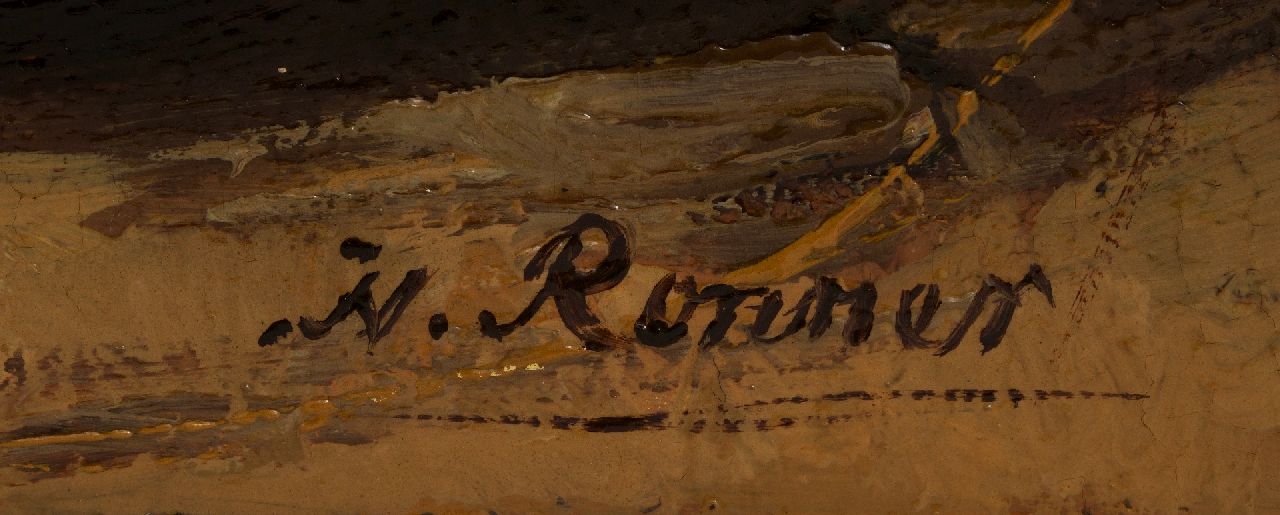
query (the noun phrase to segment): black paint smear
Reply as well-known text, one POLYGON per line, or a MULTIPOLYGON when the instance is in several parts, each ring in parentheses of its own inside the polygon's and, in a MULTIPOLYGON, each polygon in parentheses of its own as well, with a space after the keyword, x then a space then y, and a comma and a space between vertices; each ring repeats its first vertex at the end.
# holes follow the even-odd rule
POLYGON ((17 379, 17 386, 20 387, 24 385, 27 375, 25 368, 25 361, 22 355, 21 350, 13 356, 5 360, 3 366, 3 370, 8 373, 13 374, 17 379))
POLYGON ((863 282, 857 288, 847 291, 842 288, 837 280, 829 277, 820 277, 816 289, 816 304, 814 316, 809 325, 810 338, 814 339, 822 335, 831 323, 832 310, 836 305, 849 304, 848 319, 843 332, 846 343, 851 346, 857 346, 866 341, 869 337, 874 319, 873 309, 877 298, 877 291, 871 282, 863 282))
POLYGON ((435 313, 430 319, 428 325, 428 331, 433 340, 439 340, 449 328, 449 323, 447 317, 444 313, 435 313))
POLYGON ((578 424, 582 419, 578 417, 566 417, 554 416, 552 420, 552 427, 563 430, 571 428, 573 426, 578 424))
POLYGON ((291 333, 293 329, 293 325, 288 319, 282 319, 271 323, 258 339, 258 346, 265 347, 277 343, 279 339, 291 333))
POLYGON ((912 305, 925 289, 925 285, 918 284, 910 290, 902 291, 895 321, 895 329, 902 341, 904 348, 937 348, 935 356, 943 356, 958 347, 969 329, 981 315, 988 300, 994 298, 995 307, 989 321, 980 331, 981 353, 985 354, 999 346, 1011 322, 1015 309, 1020 306, 1020 294, 1026 287, 1033 287, 1044 295, 1051 307, 1055 306, 1051 284, 1039 264, 1032 264, 1024 277, 1015 286, 994 275, 989 275, 970 303, 961 319, 945 339, 932 341, 920 335, 928 326, 940 305, 939 292, 936 285, 929 284, 919 318, 912 323, 912 305))
MULTIPOLYGON (((1086 390, 1076 391, 1034 389, 1033 393, 1036 400, 1043 401, 1065 399, 1107 399, 1140 400, 1150 398, 1147 394, 1123 392, 1100 393, 1086 390)), ((942 391, 942 399, 953 402, 958 401, 971 402, 978 400, 989 403, 998 401, 1000 390, 991 389, 954 388, 942 391)), ((840 401, 851 399, 868 400, 883 398, 873 393, 856 390, 843 392, 824 394, 821 399, 840 401)), ((799 403, 808 399, 799 395, 791 398, 783 397, 776 398, 771 401, 760 400, 735 406, 739 408, 747 408, 792 402, 799 403)), ((938 393, 933 390, 914 390, 909 393, 911 398, 918 401, 938 398, 938 393)), ((1016 406, 1028 397, 1020 389, 1005 389, 1007 398, 1016 406)), ((898 398, 903 396, 900 391, 894 390, 889 398, 898 398)))
MULTIPOLYGON (((1099 395, 1103 398, 1122 398, 1126 400, 1138 400, 1148 398, 1148 396, 1143 394, 1129 393, 1122 392, 1114 393, 1103 393, 1099 394, 1091 391, 1080 391, 1079 394, 1083 399, 1091 399, 1099 395)), ((1051 398, 1062 399, 1071 399, 1075 397, 1075 393, 1069 391, 1057 390, 1046 391, 1038 389, 1033 391, 1038 400, 1050 400, 1051 398)), ((1017 390, 1010 390, 1011 395, 1017 390)))
POLYGON ((1149 396, 1144 394, 1118 392, 1120 393, 1105 393, 1101 394, 1102 397, 1107 398, 1120 398, 1126 400, 1139 400, 1149 398, 1149 396))
POLYGON ((1007 392, 1009 397, 1012 402, 1014 407, 1017 408, 1020 401, 1021 401, 1026 397, 1020 390, 1016 389, 1009 389, 1007 392))
POLYGON ((761 400, 751 404, 736 406, 740 408, 748 406, 760 405, 789 403, 798 404, 804 403, 810 400, 806 397, 798 395, 791 397, 780 397, 768 402, 761 400))
POLYGON ((955 401, 961 399, 965 402, 972 402, 980 398, 984 402, 996 402, 996 390, 960 389, 950 389, 945 391, 945 399, 948 401, 955 401), (963 397, 959 397, 962 393, 963 397))
POLYGON ((749 333, 751 340, 762 343, 775 343, 794 334, 805 327, 810 308, 815 296, 815 288, 809 288, 802 295, 796 306, 786 313, 794 313, 791 322, 777 335, 770 337, 766 335, 783 306, 782 293, 776 290, 772 292, 763 299, 749 333))
POLYGON ((299 329, 306 338, 314 340, 324 336, 337 324, 343 321, 353 312, 358 314, 366 326, 366 335, 371 338, 376 337, 377 327, 376 314, 371 289, 372 284, 379 276, 380 272, 372 272, 363 276, 352 290, 339 296, 337 303, 324 320, 316 321, 303 316, 299 321, 299 329))
POLYGON ((355 237, 350 237, 340 243, 340 253, 343 258, 348 259, 357 259, 361 263, 365 263, 376 259, 379 255, 382 249, 382 245, 377 245, 367 242, 355 237))
MULTIPOLYGON (((708 421, 704 419, 671 419, 667 411, 636 415, 596 417, 580 417, 553 415, 549 428, 559 430, 573 430, 580 428, 587 432, 600 433, 679 429, 683 428, 692 433, 701 433, 707 430, 708 421)), ((435 416, 421 413, 415 417, 404 414, 392 416, 401 419, 414 418, 425 421, 449 422, 455 424, 492 424, 542 426, 537 415, 526 418, 511 414, 494 417, 458 414, 435 416)), ((798 426, 802 420, 789 416, 774 418, 740 419, 724 419, 713 423, 721 432, 730 433, 743 432, 744 428, 761 431, 798 426)), ((934 390, 911 390, 911 398, 917 400, 944 399, 951 402, 961 401, 970 402, 980 399, 984 402, 996 402, 1000 389, 963 389, 945 389, 940 397, 934 390)), ((1081 391, 1078 398, 1072 392, 1057 390, 1035 390, 1038 400, 1083 398, 1137 400, 1148 399, 1149 395, 1129 392, 1099 393, 1081 391)), ((822 395, 825 400, 844 400, 848 399, 871 400, 885 397, 864 391, 853 390, 844 392, 822 395)), ((830 424, 851 421, 855 416, 851 414, 811 415, 802 419, 812 422, 830 424)), ((739 408, 779 404, 807 397, 778 397, 771 402, 761 400, 739 406, 739 408)), ((1007 395, 1015 407, 1026 398, 1019 389, 1007 389, 1007 395)), ((683 415, 687 418, 691 412, 685 411, 683 415)), ((902 394, 892 398, 906 398, 902 394)))
MULTIPOLYGON (((737 318, 736 309, 751 296, 762 296, 770 291, 766 288, 757 288, 746 290, 742 290, 726 284, 714 284, 703 289, 693 298, 686 301, 685 308, 691 318, 694 309, 697 305, 714 300, 716 304, 716 312, 715 316, 705 329, 699 340, 699 347, 706 348, 721 342, 737 318)), ((680 315, 684 318, 684 309, 680 315)))
POLYGON ((667 321, 666 308, 666 299, 676 283, 676 273, 669 273, 656 283, 647 299, 642 313, 634 323, 634 331, 639 342, 648 346, 660 348, 670 346, 685 336, 688 331, 687 323, 680 321, 673 323, 667 321))
POLYGON ((552 300, 566 328, 583 342, 586 349, 598 351, 630 344, 632 340, 614 334, 604 326, 587 304, 586 297, 612 288, 621 282, 628 272, 631 262, 631 250, 624 226, 593 213, 585 213, 539 248, 524 270, 524 281, 532 281, 545 273, 544 285, 526 307, 510 322, 500 324, 492 312, 485 310, 478 316, 482 334, 500 341, 519 327, 529 322, 547 299, 552 300), (584 250, 582 234, 593 229, 601 231, 607 239, 607 255, 593 270, 580 270, 573 262, 584 250))
POLYGON ((407 271, 405 277, 388 298, 384 305, 379 309, 373 299, 371 288, 380 272, 372 272, 362 277, 354 289, 339 297, 337 304, 324 320, 317 321, 304 317, 300 318, 298 326, 304 337, 313 340, 323 337, 336 325, 344 320, 353 312, 359 316, 365 327, 364 333, 368 339, 368 352, 372 352, 374 344, 389 333, 407 306, 424 287, 430 277, 425 268, 407 271))
POLYGON ((663 422, 669 417, 667 412, 658 412, 649 415, 641 416, 630 416, 602 417, 589 419, 582 425, 587 432, 624 432, 663 428, 663 422))
POLYGON ((633 326, 639 343, 655 347, 665 347, 673 344, 688 333, 687 323, 701 305, 715 303, 716 314, 697 342, 700 347, 705 348, 720 343, 737 319, 736 311, 749 298, 762 297, 755 319, 751 324, 749 334, 753 342, 775 343, 808 326, 810 339, 819 338, 832 324, 832 310, 838 305, 849 305, 848 320, 842 333, 847 344, 855 347, 868 339, 874 319, 873 309, 877 296, 874 285, 866 281, 852 290, 844 290, 835 278, 819 277, 815 286, 805 291, 792 309, 785 314, 794 314, 786 327, 777 335, 765 336, 784 307, 781 292, 764 288, 741 289, 725 284, 714 284, 700 289, 691 276, 677 283, 674 274, 668 274, 654 286, 642 312, 633 326), (675 320, 667 320, 665 305, 667 297, 674 289, 686 298, 675 320), (814 316, 809 319, 811 308, 814 316))
MULTIPOLYGON (((545 274, 544 286, 511 322, 499 323, 493 312, 484 309, 478 316, 482 334, 500 340, 531 320, 546 300, 553 299, 563 324, 591 350, 602 350, 636 342, 653 347, 669 347, 688 334, 687 323, 701 305, 715 303, 716 313, 697 342, 701 349, 720 343, 737 319, 737 310, 750 297, 763 297, 755 321, 751 324, 749 336, 756 342, 773 343, 807 326, 810 339, 818 338, 832 325, 832 310, 846 304, 849 310, 842 337, 849 346, 857 346, 868 340, 874 323, 874 307, 878 297, 874 284, 867 282, 846 291, 835 278, 818 277, 815 286, 806 291, 789 313, 795 315, 778 336, 765 336, 782 309, 781 293, 764 288, 741 289, 725 284, 715 284, 699 289, 692 276, 678 282, 674 273, 668 274, 655 284, 633 326, 635 340, 617 335, 606 328, 586 303, 586 297, 613 288, 625 277, 630 265, 630 247, 624 227, 597 214, 586 213, 542 245, 525 269, 524 278, 527 282, 545 274), (594 229, 604 233, 608 241, 608 254, 594 270, 579 270, 573 261, 583 252, 582 233, 594 229), (674 321, 666 317, 666 301, 673 289, 686 298, 674 321)), ((911 305, 927 288, 923 284, 902 292, 895 326, 905 348, 936 348, 938 357, 954 350, 994 297, 994 306, 989 321, 980 331, 981 352, 985 354, 998 346, 1009 328, 1023 288, 1037 288, 1053 307, 1052 286, 1039 265, 1033 264, 1027 274, 1015 285, 990 274, 957 325, 945 339, 935 341, 922 337, 941 304, 938 286, 928 285, 920 316, 913 320, 911 305)))
POLYGON ((676 342, 687 333, 687 324, 699 306, 714 302, 716 306, 716 314, 699 339, 699 346, 705 348, 719 343, 737 318, 736 309, 750 297, 764 295, 770 291, 766 288, 757 288, 744 290, 725 284, 715 284, 699 289, 694 279, 690 276, 676 285, 673 274, 669 274, 657 283, 646 302, 645 309, 634 325, 637 338, 641 343, 656 347, 664 347, 676 342), (674 323, 666 320, 665 311, 666 298, 673 287, 686 298, 674 323))
POLYGON ((875 395, 864 391, 854 390, 843 392, 823 395, 823 400, 842 401, 851 399, 868 400, 873 400, 875 395))

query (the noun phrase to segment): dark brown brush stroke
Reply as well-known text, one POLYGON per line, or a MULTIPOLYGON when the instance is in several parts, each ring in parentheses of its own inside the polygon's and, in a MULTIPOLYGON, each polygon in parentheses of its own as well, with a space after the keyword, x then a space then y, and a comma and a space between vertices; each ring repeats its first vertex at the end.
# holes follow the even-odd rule
MULTIPOLYGON (((940 49, 933 34, 911 32, 912 23, 893 23, 900 0, 864 0, 845 2, 746 0, 631 0, 615 2, 517 2, 444 0, 427 6, 401 1, 302 2, 298 0, 207 2, 176 0, 140 10, 135 3, 101 2, 78 3, 10 0, 0 3, 0 111, 11 115, 0 124, 0 150, 98 151, 105 144, 143 154, 155 148, 186 145, 207 134, 229 133, 248 127, 312 121, 329 112, 352 113, 384 98, 434 97, 437 92, 470 88, 511 76, 548 76, 568 71, 645 63, 660 55, 683 55, 712 44, 729 47, 775 35, 825 31, 841 42, 872 41, 889 43, 898 51, 905 70, 940 88, 951 86, 974 89, 999 55, 1015 48, 940 49), (277 74, 275 66, 288 66, 288 74, 277 74)), ((1033 77, 1013 74, 986 94, 1022 119, 1039 121, 1026 129, 1051 140, 1120 120, 1152 99, 1168 99, 1212 79, 1228 67, 1277 44, 1275 3, 1250 1, 1115 0, 1074 3, 1070 13, 1079 22, 1054 26, 1033 49, 1045 52, 1061 43, 1072 51, 1089 50, 1085 64, 1098 69, 1129 53, 1135 40, 1201 40, 1195 49, 1158 52, 1143 66, 1081 90, 1053 84, 1056 95, 1025 95, 1046 88, 1033 77), (1117 38, 1100 38, 1098 31, 1123 26, 1128 30, 1117 38)))
POLYGON ((601 350, 631 344, 632 340, 615 334, 605 327, 586 302, 588 296, 608 290, 623 281, 631 265, 631 250, 626 227, 595 213, 584 213, 539 248, 524 270, 524 279, 528 282, 545 274, 544 285, 524 309, 510 322, 499 323, 495 314, 488 310, 481 311, 478 318, 482 334, 499 341, 530 321, 548 299, 552 300, 565 327, 583 342, 586 349, 601 350), (580 270, 573 261, 583 252, 582 234, 593 229, 601 231, 607 239, 607 254, 593 270, 580 270))
MULTIPOLYGON (((744 428, 762 431, 796 426, 800 419, 796 416, 745 419, 727 418, 716 420, 704 418, 681 418, 669 424, 670 414, 664 410, 647 414, 597 417, 585 417, 553 415, 548 427, 557 430, 583 430, 587 432, 623 432, 685 428, 692 433, 704 432, 709 424, 725 433, 743 432, 744 428)), ((858 390, 852 390, 821 395, 820 399, 830 401, 865 400, 889 400, 909 397, 912 401, 943 400, 950 402, 997 402, 1002 390, 994 389, 957 388, 938 391, 933 389, 895 390, 879 394, 858 390)), ((537 416, 525 418, 517 415, 505 415, 495 418, 478 415, 438 415, 420 414, 415 417, 407 414, 399 414, 393 418, 454 423, 525 425, 541 427, 541 421, 537 416)), ((1150 398, 1146 394, 1123 392, 1100 393, 1084 390, 1078 392, 1037 389, 1033 390, 1036 400, 1073 399, 1089 400, 1115 399, 1132 401, 1150 398)), ((810 402, 811 398, 798 395, 757 401, 734 407, 749 408, 790 403, 799 404, 810 402)), ((802 417, 806 421, 825 420, 827 424, 851 420, 852 414, 824 416, 812 415, 802 417)), ((1017 407, 1027 397, 1018 389, 1005 389, 1005 397, 1017 407)), ((725 413, 722 406, 719 411, 725 413)))
POLYGON ((368 340, 367 352, 371 354, 374 343, 387 336, 407 306, 425 286, 431 276, 427 272, 427 267, 407 271, 403 279, 379 309, 375 303, 371 289, 380 272, 371 272, 362 277, 355 288, 339 297, 337 304, 325 319, 318 321, 305 317, 299 318, 298 328, 306 339, 315 340, 326 335, 333 327, 347 318, 350 314, 355 313, 359 316, 365 327, 364 332, 368 340))
POLYGON ((912 289, 902 291, 899 307, 895 319, 895 329, 905 348, 937 348, 935 356, 943 356, 958 347, 969 329, 982 313, 988 300, 993 297, 995 306, 987 324, 980 330, 981 353, 985 354, 999 345, 1012 320, 1015 309, 1020 305, 1020 293, 1029 286, 1044 294, 1051 307, 1055 306, 1052 287, 1039 264, 1032 264, 1029 271, 1015 286, 994 275, 989 275, 970 303, 963 316, 945 339, 931 341, 920 334, 927 328, 940 304, 938 285, 929 284, 920 316, 913 324, 911 306, 925 288, 924 284, 918 284, 912 289))
POLYGON ((350 260, 357 260, 362 264, 377 259, 381 252, 383 247, 361 239, 356 237, 350 237, 341 242, 340 247, 340 255, 344 258, 350 260))
MULTIPOLYGON (((939 397, 939 391, 932 389, 896 390, 878 394, 861 390, 852 390, 822 394, 819 399, 829 401, 863 400, 867 401, 896 399, 908 396, 913 400, 932 400, 939 397)), ((1075 392, 1059 390, 1032 389, 1037 400, 1064 399, 1071 399, 1077 396, 1081 399, 1110 398, 1129 400, 1149 399, 1149 395, 1129 392, 1114 392, 1102 393, 1085 390, 1075 392)), ((1000 389, 954 388, 941 390, 941 398, 947 401, 958 401, 971 402, 978 400, 989 403, 999 401, 1000 389)), ((735 406, 737 408, 749 408, 772 405, 787 404, 801 404, 809 402, 814 398, 799 395, 788 397, 778 397, 768 400, 760 400, 735 406)), ((1016 406, 1027 397, 1020 389, 1010 388, 1003 390, 1006 398, 1016 406)))
POLYGON ((0 110, 0 146, 0 150, 91 151, 107 145, 142 155, 156 148, 187 145, 209 134, 228 134, 248 127, 295 124, 335 113, 354 113, 382 100, 413 97, 434 98, 438 92, 470 89, 501 78, 550 76, 573 70, 644 64, 659 56, 689 54, 712 44, 728 47, 776 35, 812 32, 836 21, 829 1, 719 0, 628 0, 617 2, 442 0, 425 3, 396 0, 344 0, 337 2, 234 0, 212 3, 195 0, 156 2, 57 2, 9 0, 0 3, 0 110), (288 67, 288 74, 276 73, 277 66, 288 67))
MULTIPOLYGON (((494 424, 597 433, 617 433, 660 430, 683 430, 690 433, 717 432, 729 433, 769 431, 794 427, 832 425, 874 415, 865 413, 764 417, 730 413, 726 407, 720 406, 711 413, 701 410, 683 412, 676 418, 664 410, 641 414, 592 417, 554 415, 547 417, 508 414, 495 417, 476 414, 394 414, 390 418, 456 426, 461 429, 471 425, 494 424)), ((215 447, 252 445, 260 433, 249 427, 235 432, 213 431, 187 432, 180 431, 150 437, 12 448, 0 451, 0 466, 9 466, 30 472, 29 479, 38 480, 63 475, 82 465, 98 465, 110 468, 128 466, 137 455, 148 453, 163 457, 189 458, 215 447), (30 464, 47 466, 48 470, 32 469, 30 464)), ((197 396, 162 402, 140 399, 132 403, 126 412, 117 413, 120 407, 97 411, 89 415, 45 421, 0 435, 0 442, 31 437, 103 430, 107 428, 136 430, 159 423, 179 423, 185 419, 215 419, 228 409, 225 398, 197 396), (174 411, 180 406, 186 409, 201 402, 205 405, 203 409, 191 413, 174 411)), ((995 402, 1003 391, 1016 408, 1020 401, 1033 398, 1016 389, 966 389, 938 389, 897 390, 875 393, 859 390, 850 390, 809 397, 799 395, 752 402, 735 407, 746 408, 783 404, 801 404, 817 399, 838 402, 853 400, 893 400, 965 402, 995 402)), ((1033 389, 1030 394, 1038 401, 1061 400, 1142 400, 1150 397, 1137 393, 1033 389)), ((320 429, 308 437, 311 441, 358 445, 372 442, 376 438, 340 424, 320 429)), ((376 416, 366 415, 352 421, 376 422, 376 416)))

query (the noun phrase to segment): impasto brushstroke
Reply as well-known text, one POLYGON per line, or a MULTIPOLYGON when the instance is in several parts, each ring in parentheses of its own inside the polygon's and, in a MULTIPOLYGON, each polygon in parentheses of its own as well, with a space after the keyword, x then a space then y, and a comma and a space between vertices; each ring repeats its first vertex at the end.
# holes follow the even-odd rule
POLYGON ((1280 188, 1280 6, 1274 2, 1190 0, 941 2, 924 0, 551 2, 0 0, 0 513, 1280 513, 1280 325, 1280 188))

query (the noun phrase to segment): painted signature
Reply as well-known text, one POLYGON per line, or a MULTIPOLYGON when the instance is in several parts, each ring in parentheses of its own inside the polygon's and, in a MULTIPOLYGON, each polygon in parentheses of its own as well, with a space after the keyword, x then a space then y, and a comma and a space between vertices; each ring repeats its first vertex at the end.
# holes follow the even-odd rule
MULTIPOLYGON (((482 334, 499 341, 530 321, 548 300, 553 303, 564 326, 580 340, 587 349, 599 351, 636 344, 666 348, 690 336, 689 320, 702 305, 714 306, 715 314, 696 340, 700 349, 720 344, 738 317, 737 310, 750 299, 759 299, 755 316, 747 331, 751 342, 771 345, 806 329, 811 340, 824 334, 832 324, 832 312, 838 307, 846 307, 848 315, 841 333, 846 344, 856 347, 869 339, 875 316, 873 310, 879 294, 871 281, 846 290, 835 278, 820 276, 785 313, 791 317, 776 333, 770 334, 784 306, 782 292, 766 287, 742 288, 720 283, 699 287, 691 276, 680 279, 673 272, 655 283, 641 313, 637 316, 630 334, 621 334, 605 326, 586 299, 615 287, 625 278, 631 266, 631 248, 623 225, 590 212, 563 228, 540 247, 524 270, 524 281, 542 279, 543 285, 524 309, 507 322, 499 322, 496 314, 484 309, 477 318, 482 334), (582 235, 589 230, 601 231, 606 238, 607 254, 593 269, 580 269, 574 262, 584 250, 582 235), (673 318, 667 314, 667 298, 674 292, 683 297, 683 306, 673 318)), ((932 340, 921 335, 929 328, 941 304, 939 286, 919 284, 902 292, 893 325, 905 349, 932 349, 938 357, 954 351, 990 301, 994 306, 979 336, 982 354, 995 349, 1001 342, 1028 286, 1040 292, 1053 307, 1052 285, 1038 264, 1032 264, 1024 277, 1015 284, 989 274, 960 319, 944 339, 932 340), (924 293, 919 315, 913 314, 913 306, 924 293)), ((408 271, 389 297, 379 306, 370 289, 379 276, 378 271, 364 275, 352 290, 340 296, 334 308, 321 320, 300 316, 296 326, 304 337, 315 341, 355 313, 363 324, 370 354, 376 342, 388 335, 404 311, 431 279, 426 267, 408 271)), ((378 248, 351 238, 343 243, 342 255, 363 261, 376 258, 378 248)), ((287 318, 270 324, 258 340, 260 346, 273 345, 295 327, 287 318)), ((445 313, 435 313, 427 325, 431 337, 439 339, 450 327, 445 313)))

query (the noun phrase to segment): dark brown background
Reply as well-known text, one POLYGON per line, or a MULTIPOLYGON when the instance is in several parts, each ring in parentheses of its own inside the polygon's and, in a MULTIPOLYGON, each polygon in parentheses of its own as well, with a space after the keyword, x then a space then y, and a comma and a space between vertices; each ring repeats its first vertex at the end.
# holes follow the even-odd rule
MULTIPOLYGON (((642 64, 658 56, 686 54, 714 43, 728 47, 770 36, 825 31, 844 44, 860 40, 892 43, 903 59, 903 69, 941 86, 975 87, 995 58, 1013 48, 936 49, 936 35, 925 31, 895 32, 888 19, 893 12, 916 2, 872 0, 833 3, 809 0, 558 2, 454 1, 443 2, 347 1, 326 2, 6 0, 0 3, 0 150, 101 150, 104 145, 136 151, 251 127, 314 120, 324 113, 353 112, 384 99, 418 96, 430 99, 438 92, 487 84, 492 78, 553 75, 567 70, 642 64)), ((1236 61, 1275 46, 1277 13, 1267 2, 1076 2, 1071 11, 1085 24, 1054 29, 1041 48, 1076 47, 1090 69, 1102 75, 1139 56, 1126 55, 1136 42, 1158 39, 1208 43, 1190 47, 1174 44, 1142 57, 1142 66, 1100 87, 1021 107, 1046 120, 1081 112, 1124 118, 1115 108, 1132 101, 1127 92, 1149 90, 1183 91, 1236 61), (1126 27, 1122 37, 1102 33, 1126 27)), ((922 2, 923 12, 940 17, 965 18, 977 7, 947 2, 922 2)), ((1029 99, 1020 89, 1040 87, 1032 81, 1010 76, 1022 88, 1001 88, 1029 99)), ((1043 81, 1080 80, 1078 73, 1068 77, 1044 76, 1043 81)), ((1016 98, 995 98, 1018 109, 1016 98)), ((1029 1, 1030 15, 1042 7, 1029 1)))

